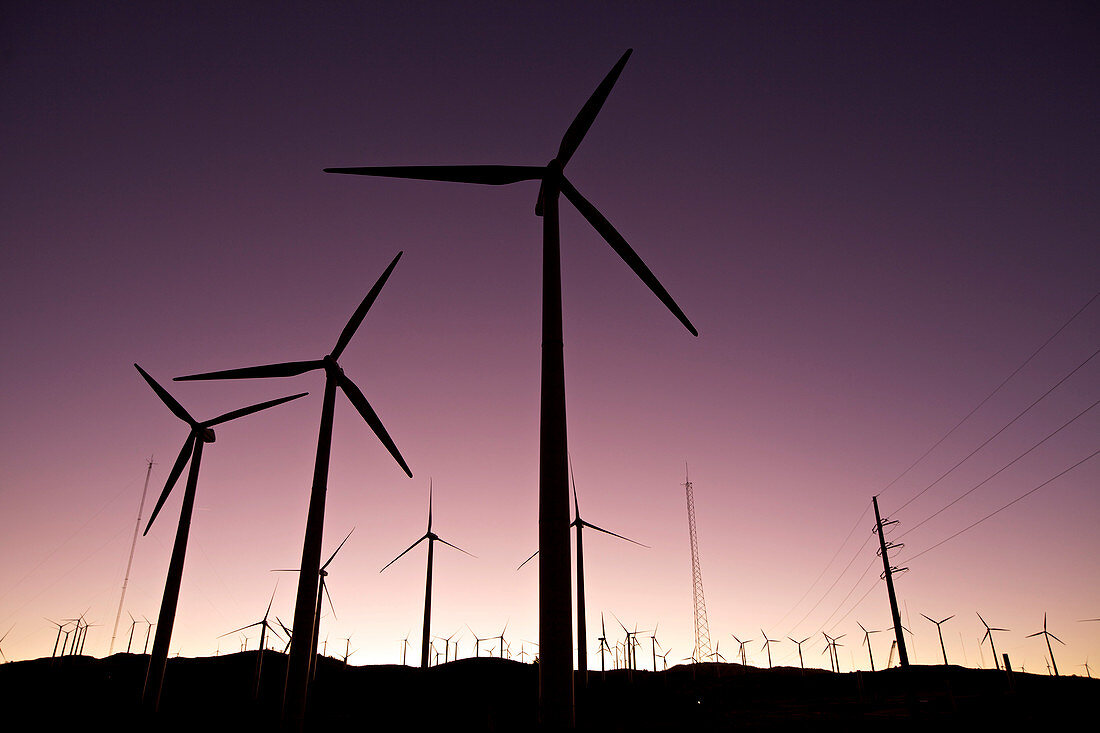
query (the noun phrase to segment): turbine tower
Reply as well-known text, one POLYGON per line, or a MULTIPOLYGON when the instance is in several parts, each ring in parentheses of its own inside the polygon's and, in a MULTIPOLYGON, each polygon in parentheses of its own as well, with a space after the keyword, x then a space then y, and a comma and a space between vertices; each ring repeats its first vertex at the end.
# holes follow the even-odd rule
POLYGON ((565 132, 556 155, 544 166, 478 165, 361 167, 326 168, 325 172, 489 185, 507 185, 525 181, 541 182, 534 214, 543 218, 542 352, 541 369, 539 477, 539 631, 540 651, 539 680, 539 713, 541 723, 550 728, 571 728, 574 722, 573 655, 569 521, 569 495, 559 219, 559 199, 563 195, 692 335, 699 333, 635 251, 609 221, 566 178, 563 171, 594 122, 632 52, 627 50, 591 95, 565 132))
POLYGON ((685 481, 684 485, 686 493, 692 565, 695 636, 695 649, 694 656, 699 659, 706 659, 711 653, 711 644, 702 583, 696 528, 693 490, 693 486, 690 481, 687 466, 685 462, 685 481))

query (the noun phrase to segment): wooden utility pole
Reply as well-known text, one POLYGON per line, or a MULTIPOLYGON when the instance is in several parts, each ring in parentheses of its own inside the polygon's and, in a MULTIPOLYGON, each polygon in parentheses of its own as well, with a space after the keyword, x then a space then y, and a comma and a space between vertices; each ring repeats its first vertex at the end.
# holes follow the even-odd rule
MULTIPOLYGON (((888 545, 884 536, 884 523, 881 518, 876 496, 873 496, 873 503, 875 514, 877 531, 880 542, 880 548, 879 553, 882 557, 884 568, 883 577, 887 587, 900 663, 901 667, 907 668, 909 664, 903 633, 903 629, 893 584, 892 574, 896 569, 891 567, 888 556, 888 549, 900 546, 895 544, 888 545)), ((885 523, 893 524, 896 520, 885 523)))

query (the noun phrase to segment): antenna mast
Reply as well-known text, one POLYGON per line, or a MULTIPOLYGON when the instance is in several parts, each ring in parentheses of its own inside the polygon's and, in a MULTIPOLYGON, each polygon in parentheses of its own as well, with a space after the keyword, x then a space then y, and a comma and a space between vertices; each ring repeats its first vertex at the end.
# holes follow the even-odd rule
POLYGON ((686 493, 690 541, 692 564, 695 631, 695 655, 697 660, 705 659, 711 655, 711 644, 702 583, 697 538, 693 492, 693 486, 689 478, 687 463, 685 463, 685 481, 684 485, 686 493))
POLYGON ((152 468, 154 463, 151 455, 147 462, 147 472, 137 518, 126 570, 123 581, 119 607, 117 611, 108 652, 108 657, 113 653, 113 649, 116 639, 119 622, 122 611, 134 555, 145 501, 152 468))

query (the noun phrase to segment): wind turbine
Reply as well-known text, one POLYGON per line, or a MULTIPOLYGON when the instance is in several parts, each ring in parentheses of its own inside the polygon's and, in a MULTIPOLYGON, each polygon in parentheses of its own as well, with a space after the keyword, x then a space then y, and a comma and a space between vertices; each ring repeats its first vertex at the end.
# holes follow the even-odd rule
POLYGON ((258 699, 259 695, 263 655, 266 648, 267 632, 270 632, 278 637, 277 633, 268 621, 269 616, 274 597, 278 583, 274 589, 268 606, 263 617, 258 621, 219 635, 219 639, 225 636, 243 631, 256 626, 260 626, 261 630, 252 696, 253 700, 258 699))
POLYGON ((129 633, 127 648, 127 653, 129 654, 131 648, 134 630, 137 622, 130 612, 126 611, 132 620, 131 627, 129 633))
POLYGON ((406 653, 409 646, 408 635, 402 639, 401 663, 402 667, 406 665, 406 653))
MULTIPOLYGON (((314 620, 314 636, 312 645, 310 678, 315 679, 317 667, 316 663, 322 605, 322 599, 327 597, 334 619, 336 614, 327 587, 327 569, 354 531, 354 527, 352 529, 328 559, 319 569, 319 585, 317 593, 316 606, 314 620)), ((272 572, 300 572, 300 569, 277 569, 272 572)))
MULTIPOLYGON (((500 646, 500 657, 504 659, 506 650, 510 659, 510 645, 507 645, 504 638, 504 634, 510 622, 509 618, 504 626, 499 636, 500 646)), ((492 638, 498 638, 497 636, 492 638)))
POLYGON ((607 642, 606 629, 604 621, 604 615, 601 611, 601 635, 599 638, 600 645, 598 654, 600 655, 601 667, 601 681, 606 681, 605 659, 605 655, 611 653, 611 649, 607 642))
POLYGON ((941 650, 943 654, 944 664, 946 667, 948 664, 947 657, 944 643, 942 635, 942 630, 941 625, 954 617, 954 615, 947 617, 940 621, 936 621, 921 612, 922 616, 936 625, 941 645, 941 650))
POLYGON ((164 488, 148 521, 143 536, 148 532, 189 460, 190 466, 158 620, 157 629, 143 693, 143 706, 154 713, 158 708, 181 585, 183 568, 204 443, 213 443, 216 437, 212 427, 304 396, 309 393, 301 393, 237 409, 203 422, 196 421, 167 391, 136 363, 135 367, 144 379, 170 411, 190 427, 190 432, 170 472, 164 488))
POLYGON ((732 638, 740 644, 739 653, 741 657, 743 666, 747 666, 747 661, 745 649, 746 645, 755 640, 751 639, 743 641, 731 633, 732 638))
POLYGON ((429 509, 426 533, 422 536, 378 572, 382 572, 391 565, 426 539, 428 540, 427 564, 421 653, 421 667, 426 669, 429 665, 430 630, 431 612, 432 578, 434 551, 434 542, 438 541, 473 557, 470 553, 441 538, 432 531, 432 501, 433 491, 431 479, 429 485, 429 509))
POLYGON ((494 637, 489 637, 481 638, 477 636, 476 632, 473 632, 472 628, 467 625, 467 627, 471 632, 475 639, 475 658, 480 656, 479 652, 480 646, 480 641, 488 641, 494 637))
POLYGON ((540 650, 539 681, 540 717, 543 723, 557 728, 573 725, 573 678, 570 595, 570 561, 566 413, 564 378, 559 223, 559 197, 562 193, 637 275, 694 336, 699 333, 643 261, 604 216, 575 189, 562 172, 593 123, 632 52, 627 50, 595 90, 567 129, 555 157, 545 166, 506 166, 496 165, 327 168, 325 172, 492 185, 505 185, 533 179, 542 182, 534 213, 543 217, 542 354, 540 428, 539 528, 540 570, 539 638, 545 648, 540 650))
MULTIPOLYGON (((10 633, 14 628, 14 624, 0 639, 0 644, 2 644, 4 640, 10 633)), ((6 657, 3 653, 0 647, 0 656, 6 663, 6 657)))
MULTIPOLYGON (((61 638, 62 631, 64 626, 68 625, 68 620, 63 623, 55 622, 47 618, 45 619, 52 625, 57 626, 58 630, 57 636, 55 640, 55 644, 51 655, 51 659, 57 656, 57 651, 61 638)), ((67 633, 66 635, 66 641, 67 639, 67 633)))
POLYGON ((996 669, 1000 670, 999 662, 997 658, 992 632, 997 631, 1010 631, 1007 629, 991 627, 984 621, 979 612, 978 614, 979 618, 985 627, 986 628, 986 632, 979 642, 979 646, 988 637, 990 644, 995 664, 996 669))
POLYGON ((882 630, 868 630, 857 621, 857 623, 864 632, 864 643, 868 649, 871 671, 875 671, 873 659, 873 655, 869 639, 870 634, 874 633, 878 633, 882 630))
POLYGON ((1057 637, 1047 631, 1047 614, 1044 612, 1044 623, 1042 631, 1027 635, 1027 638, 1042 635, 1045 637, 1048 648, 1050 661, 1053 666, 1054 676, 1060 676, 1050 643, 1050 639, 1053 638, 1060 643, 1064 645, 1066 644, 1057 637))
POLYGON ((804 665, 803 656, 802 652, 801 645, 810 639, 812 637, 807 637, 802 640, 796 640, 789 636, 789 640, 790 640, 797 645, 800 662, 800 669, 804 672, 804 665))
POLYGON ((148 649, 151 632, 151 630, 156 624, 150 622, 148 618, 143 615, 143 618, 147 624, 147 632, 143 649, 143 655, 148 653, 148 649))
POLYGON ((293 626, 298 631, 291 646, 288 662, 284 712, 297 730, 303 727, 313 651, 315 605, 319 584, 326 494, 336 393, 337 387, 343 392, 406 474, 411 477, 412 473, 376 413, 359 388, 344 372, 338 361, 402 255, 400 251, 368 293, 342 331, 332 351, 320 360, 289 362, 242 368, 178 377, 177 380, 241 379, 294 377, 317 369, 325 373, 325 385, 314 474, 307 517, 293 626))
MULTIPOLYGON (((576 527, 576 553, 577 616, 578 666, 582 689, 587 687, 588 666, 587 652, 586 617, 583 547, 583 531, 585 527, 625 540, 648 549, 647 545, 602 528, 583 520, 580 514, 574 475, 570 461, 569 469, 573 492, 575 518, 569 527, 576 527)), ((539 554, 538 549, 518 567, 522 568, 529 561, 539 554)))
POLYGON ((762 650, 766 648, 767 652, 769 665, 769 669, 773 668, 772 667, 772 660, 770 652, 770 643, 778 643, 782 640, 772 640, 768 638, 765 632, 761 628, 762 635, 764 639, 764 645, 762 648, 762 650))

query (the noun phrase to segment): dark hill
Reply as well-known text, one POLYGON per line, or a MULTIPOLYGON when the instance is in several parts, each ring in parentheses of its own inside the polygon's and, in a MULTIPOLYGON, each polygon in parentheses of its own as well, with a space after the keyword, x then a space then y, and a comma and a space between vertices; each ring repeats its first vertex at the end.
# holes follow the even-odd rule
MULTIPOLYGON (((677 666, 664 673, 616 671, 590 674, 590 692, 578 701, 578 722, 581 730, 620 731, 735 730, 953 730, 975 726, 1016 730, 1033 725, 1044 729, 1090 718, 1100 691, 1100 681, 1078 677, 1055 677, 955 667, 923 666, 858 674, 784 668, 765 670, 733 664, 677 666)), ((256 651, 209 658, 170 658, 160 713, 154 721, 142 719, 138 707, 148 656, 119 653, 109 658, 40 659, 0 665, 0 698, 8 720, 28 720, 35 730, 83 730, 106 723, 108 731, 186 730, 199 732, 277 730, 286 656, 265 652, 260 700, 251 700, 256 651)), ((465 659, 424 670, 396 665, 350 667, 323 657, 311 697, 309 731, 384 730, 419 730, 455 726, 463 730, 525 730, 535 728, 537 705, 537 666, 493 658, 465 659)))

